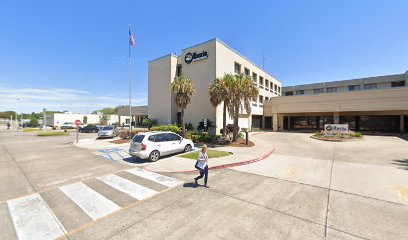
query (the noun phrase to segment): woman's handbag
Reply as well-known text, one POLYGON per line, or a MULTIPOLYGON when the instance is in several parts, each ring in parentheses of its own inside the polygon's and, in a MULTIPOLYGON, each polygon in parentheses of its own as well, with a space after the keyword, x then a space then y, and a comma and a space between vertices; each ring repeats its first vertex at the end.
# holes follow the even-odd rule
POLYGON ((195 165, 195 168, 200 171, 204 171, 205 165, 206 167, 206 162, 202 161, 197 161, 195 165))

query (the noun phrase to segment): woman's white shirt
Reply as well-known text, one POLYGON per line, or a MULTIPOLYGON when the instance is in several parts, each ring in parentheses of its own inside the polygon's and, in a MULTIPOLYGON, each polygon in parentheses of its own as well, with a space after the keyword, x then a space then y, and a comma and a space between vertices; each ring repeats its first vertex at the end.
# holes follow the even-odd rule
POLYGON ((200 153, 199 153, 197 161, 198 161, 197 166, 202 169, 203 169, 207 166, 208 162, 208 157, 207 153, 204 153, 200 151, 200 153))

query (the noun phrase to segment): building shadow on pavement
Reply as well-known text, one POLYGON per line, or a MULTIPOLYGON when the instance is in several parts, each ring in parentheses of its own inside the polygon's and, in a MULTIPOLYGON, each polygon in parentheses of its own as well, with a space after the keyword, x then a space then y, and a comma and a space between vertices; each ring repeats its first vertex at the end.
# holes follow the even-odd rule
POLYGON ((400 169, 403 169, 408 171, 408 159, 404 159, 400 160, 393 160, 393 163, 391 164, 399 166, 400 169))

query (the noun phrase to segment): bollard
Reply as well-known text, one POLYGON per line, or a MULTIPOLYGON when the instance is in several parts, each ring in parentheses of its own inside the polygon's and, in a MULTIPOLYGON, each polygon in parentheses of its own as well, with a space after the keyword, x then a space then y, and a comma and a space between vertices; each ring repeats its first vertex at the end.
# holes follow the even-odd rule
POLYGON ((248 145, 248 131, 245 132, 246 136, 246 145, 248 145))

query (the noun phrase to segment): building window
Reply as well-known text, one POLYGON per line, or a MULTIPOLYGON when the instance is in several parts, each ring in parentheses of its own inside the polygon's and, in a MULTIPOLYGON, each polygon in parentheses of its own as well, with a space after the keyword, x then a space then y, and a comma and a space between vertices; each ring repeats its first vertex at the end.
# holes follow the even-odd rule
POLYGON ((277 85, 275 83, 274 87, 274 91, 277 92, 277 85))
POLYGON ((270 88, 272 92, 274 86, 273 82, 270 82, 270 88))
POLYGON ((404 87, 405 85, 405 81, 394 81, 396 82, 391 82, 391 87, 404 87))
POLYGON ((265 101, 268 100, 270 100, 268 99, 270 98, 265 96, 265 101))
POLYGON ((240 74, 241 72, 241 65, 240 64, 235 62, 234 66, 234 70, 236 74, 240 74))
POLYGON ((349 91, 353 91, 360 90, 360 85, 349 85, 348 87, 349 91))
POLYGON ((293 96, 293 91, 288 91, 283 94, 286 96, 293 96))
POLYGON ((250 70, 248 68, 244 68, 244 73, 246 76, 250 76, 250 70))
POLYGON ((324 93, 324 89, 322 88, 318 88, 313 90, 315 95, 316 94, 324 93))
POLYGON ((261 95, 259 95, 259 103, 263 103, 263 96, 261 95))
POLYGON ((269 90, 269 80, 265 79, 265 86, 266 90, 269 90))
POLYGON ((327 89, 326 87, 326 92, 329 93, 337 92, 337 87, 328 87, 327 89))
MULTIPOLYGON (((296 95, 304 95, 304 90, 296 90, 296 95)), ((293 96, 293 93, 292 94, 293 96)))
POLYGON ((259 85, 262 86, 264 85, 263 79, 264 78, 260 76, 259 79, 259 85))
POLYGON ((377 83, 372 83, 370 84, 364 84, 364 89, 368 90, 369 89, 377 89, 377 83))
POLYGON ((256 73, 252 73, 252 78, 255 83, 257 83, 257 74, 256 73))
POLYGON ((281 87, 279 85, 278 87, 278 93, 279 95, 281 91, 281 87))
POLYGON ((180 64, 178 64, 176 70, 176 76, 178 76, 178 77, 182 75, 182 65, 180 64))

